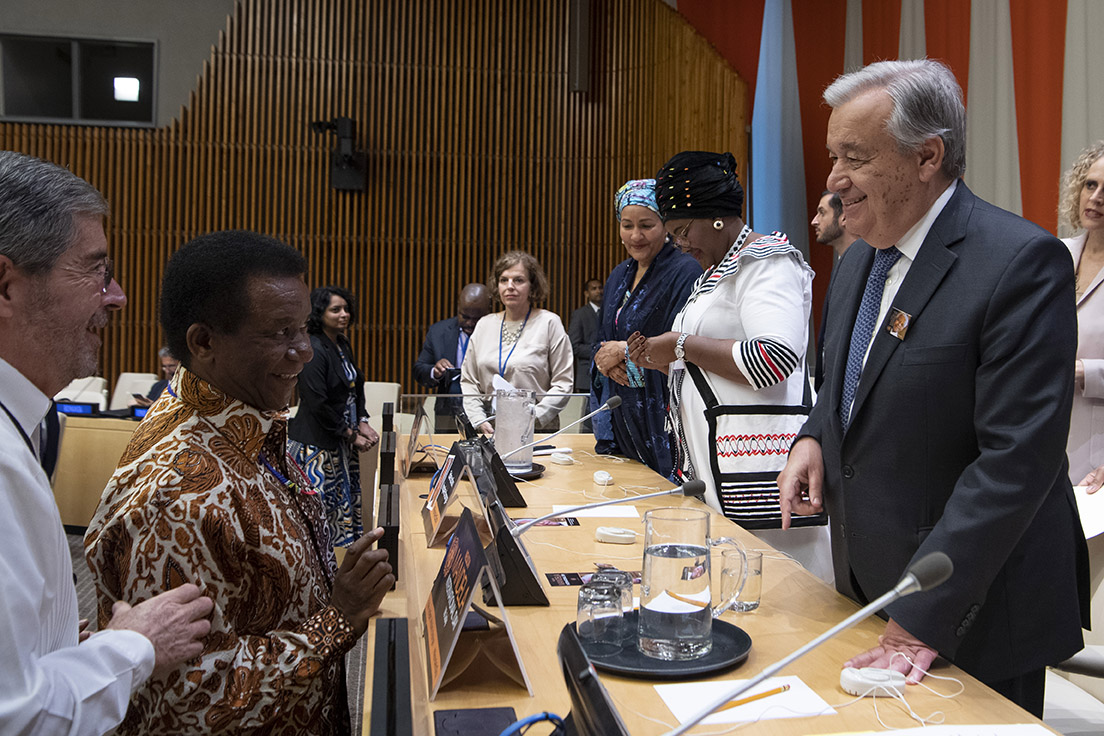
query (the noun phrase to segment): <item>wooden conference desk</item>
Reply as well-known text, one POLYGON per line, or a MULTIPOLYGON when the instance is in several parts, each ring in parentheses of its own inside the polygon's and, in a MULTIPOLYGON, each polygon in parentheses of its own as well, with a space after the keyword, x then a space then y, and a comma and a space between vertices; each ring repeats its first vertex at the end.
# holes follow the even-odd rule
MULTIPOLYGON (((534 698, 503 675, 490 679, 469 675, 443 687, 434 702, 428 700, 420 616, 443 557, 444 547, 428 549, 420 515, 421 495, 428 491, 429 480, 424 475, 403 481, 399 553, 401 568, 399 586, 384 600, 382 616, 409 618, 414 734, 433 735, 433 710, 511 706, 519 718, 546 710, 564 716, 570 706, 555 647, 561 628, 575 619, 578 587, 550 587, 544 573, 593 571, 595 562, 609 562, 627 570, 640 570, 643 551, 642 538, 634 545, 607 545, 594 540, 595 527, 605 524, 633 527, 641 522, 580 517, 578 527, 534 527, 523 536, 551 603, 549 607, 508 607, 508 613, 534 692, 534 698)), ((762 603, 758 611, 742 614, 727 612, 723 618, 746 630, 754 644, 745 664, 711 679, 742 679, 751 677, 853 613, 858 607, 792 561, 765 558, 762 603)), ((574 447, 578 465, 558 466, 544 460, 547 470, 538 481, 518 484, 529 507, 508 510, 513 518, 532 518, 552 511, 552 504, 579 504, 628 494, 619 487, 628 485, 632 495, 670 488, 671 484, 637 462, 619 462, 590 455, 594 440, 590 435, 559 436, 557 445, 574 447), (601 494, 593 489, 592 474, 602 468, 614 477, 614 485, 601 494)), ((960 678, 967 689, 955 699, 942 699, 919 687, 908 688, 908 704, 923 716, 942 710, 947 724, 992 723, 1040 723, 1033 717, 952 666, 942 666, 935 673, 960 678)), ((885 624, 877 618, 865 621, 793 663, 779 675, 797 675, 833 707, 853 699, 838 686, 841 663, 874 645, 885 624)), ((677 723, 653 688, 654 683, 599 673, 632 736, 663 734, 677 723)), ((837 714, 805 718, 766 720, 743 728, 757 734, 814 734, 882 730, 871 698, 837 709, 837 714)), ((878 698, 878 713, 888 727, 917 727, 899 702, 878 698)), ((768 546, 716 513, 712 522, 712 536, 738 536, 748 548, 764 549, 768 546)), ((661 506, 701 504, 695 499, 673 496, 634 502, 638 512, 661 506)), ((370 655, 366 676, 364 734, 369 734, 372 678, 370 655)), ((928 679, 928 683, 941 692, 953 692, 955 684, 928 679)), ((374 622, 367 635, 374 642, 374 622)), ((718 726, 700 728, 716 732, 718 726)))

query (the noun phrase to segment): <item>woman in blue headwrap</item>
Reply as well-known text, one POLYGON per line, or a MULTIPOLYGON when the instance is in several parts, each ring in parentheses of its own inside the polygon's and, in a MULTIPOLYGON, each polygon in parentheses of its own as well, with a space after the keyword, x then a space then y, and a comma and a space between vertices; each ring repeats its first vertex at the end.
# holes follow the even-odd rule
POLYGON ((598 405, 615 394, 623 399, 620 408, 609 413, 611 427, 604 432, 600 424, 595 427, 599 451, 622 455, 641 461, 660 474, 670 477, 672 473, 672 454, 665 422, 668 397, 666 378, 656 371, 643 371, 628 358, 627 337, 637 331, 648 335, 666 332, 687 299, 702 269, 693 258, 680 252, 669 241, 656 202, 653 179, 628 181, 615 195, 615 211, 620 237, 630 257, 616 266, 606 281, 598 331, 599 348, 595 351, 592 378, 592 400, 598 405))

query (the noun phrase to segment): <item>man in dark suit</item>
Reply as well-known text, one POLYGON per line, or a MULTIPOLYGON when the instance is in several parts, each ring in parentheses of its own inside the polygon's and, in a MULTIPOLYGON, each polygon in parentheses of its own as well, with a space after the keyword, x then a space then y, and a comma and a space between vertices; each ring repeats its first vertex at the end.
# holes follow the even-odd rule
MULTIPOLYGON (((419 384, 431 389, 436 389, 439 394, 460 394, 459 369, 466 353, 470 336, 477 322, 492 310, 490 295, 486 285, 478 283, 470 283, 461 290, 458 300, 458 315, 435 323, 429 329, 414 368, 415 377, 419 384)), ((447 419, 453 416, 460 405, 457 399, 446 400, 439 398, 435 404, 436 424, 439 431, 454 431, 456 426, 447 419)))
POLYGON ((872 600, 891 588, 911 561, 937 549, 952 557, 955 573, 943 586, 887 605, 888 622, 878 645, 846 664, 897 669, 918 682, 938 653, 1035 714, 1041 715, 1045 665, 1066 659, 1082 647, 1081 623, 1087 621, 1087 552, 1068 477, 1064 446, 1070 416, 1076 336, 1073 269, 1062 243, 1033 224, 978 199, 960 179, 965 167, 965 114, 958 85, 948 69, 936 61, 880 62, 838 79, 823 94, 832 109, 826 142, 833 165, 827 187, 841 195, 848 228, 863 239, 848 250, 835 270, 826 316, 824 387, 779 479, 784 517, 829 509, 837 589, 859 601, 872 600))
POLYGON ((601 305, 603 294, 603 283, 596 279, 591 279, 586 282, 585 288, 586 304, 573 312, 570 319, 568 333, 576 361, 575 376, 575 391, 581 393, 590 393, 590 368, 593 358, 593 348, 597 338, 598 324, 597 315, 601 305))
MULTIPOLYGON (((815 232, 817 242, 830 246, 833 250, 836 263, 840 259, 857 237, 848 231, 843 220, 843 209, 839 194, 826 190, 822 194, 815 214, 811 222, 815 232)), ((824 319, 817 333, 816 360, 814 371, 814 390, 820 392, 823 382, 823 357, 824 319)))

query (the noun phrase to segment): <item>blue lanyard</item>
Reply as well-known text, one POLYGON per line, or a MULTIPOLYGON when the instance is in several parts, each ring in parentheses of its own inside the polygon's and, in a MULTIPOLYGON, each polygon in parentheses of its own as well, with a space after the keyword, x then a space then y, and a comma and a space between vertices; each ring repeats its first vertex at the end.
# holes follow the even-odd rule
MULTIPOLYGON (((304 489, 298 483, 286 477, 276 468, 271 464, 265 454, 261 452, 258 457, 266 469, 268 469, 277 479, 277 480, 289 490, 295 492, 297 491, 309 495, 317 495, 317 491, 313 486, 308 483, 304 489)), ((291 458, 287 458, 299 471, 301 476, 306 477, 302 470, 291 458)))
POLYGON ((470 343, 470 335, 469 335, 461 329, 459 334, 460 354, 460 364, 462 364, 466 356, 466 353, 470 343))
POLYGON ((532 307, 530 306, 517 337, 506 358, 506 362, 503 362, 502 355, 502 347, 506 313, 504 311, 500 329, 499 354, 498 360, 499 375, 505 378, 505 369, 518 343, 520 343, 521 337, 531 313, 532 307))

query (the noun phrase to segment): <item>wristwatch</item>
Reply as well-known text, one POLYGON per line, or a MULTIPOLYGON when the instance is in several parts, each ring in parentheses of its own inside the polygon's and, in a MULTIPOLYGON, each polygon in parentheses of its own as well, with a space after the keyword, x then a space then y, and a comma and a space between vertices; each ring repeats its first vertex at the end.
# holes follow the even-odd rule
POLYGON ((689 335, 689 333, 681 333, 674 347, 674 353, 676 360, 685 360, 685 352, 684 348, 685 342, 689 335))

